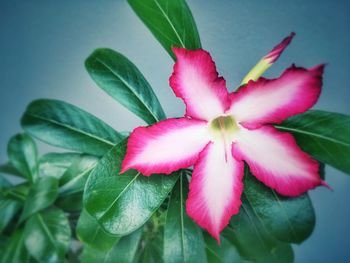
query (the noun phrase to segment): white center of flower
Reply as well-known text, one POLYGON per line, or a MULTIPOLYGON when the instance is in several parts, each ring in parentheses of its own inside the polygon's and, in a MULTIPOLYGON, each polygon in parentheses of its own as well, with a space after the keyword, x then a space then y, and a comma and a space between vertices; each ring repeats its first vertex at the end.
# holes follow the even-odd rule
POLYGON ((228 142, 229 141, 233 141, 236 133, 239 132, 239 126, 233 116, 229 115, 230 116, 221 116, 211 121, 209 125, 210 134, 212 135, 213 140, 217 140, 220 139, 228 142))

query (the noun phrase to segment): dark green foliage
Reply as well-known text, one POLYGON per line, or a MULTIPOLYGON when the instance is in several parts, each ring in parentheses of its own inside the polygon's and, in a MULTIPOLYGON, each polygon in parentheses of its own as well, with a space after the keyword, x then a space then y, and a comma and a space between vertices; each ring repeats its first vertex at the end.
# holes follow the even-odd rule
POLYGON ((99 86, 102 89, 112 97, 138 116, 144 120, 149 125, 166 118, 161 106, 156 96, 151 87, 142 74, 136 67, 136 66, 121 54, 110 49, 97 49, 88 58, 85 63, 86 68, 92 78, 99 86))

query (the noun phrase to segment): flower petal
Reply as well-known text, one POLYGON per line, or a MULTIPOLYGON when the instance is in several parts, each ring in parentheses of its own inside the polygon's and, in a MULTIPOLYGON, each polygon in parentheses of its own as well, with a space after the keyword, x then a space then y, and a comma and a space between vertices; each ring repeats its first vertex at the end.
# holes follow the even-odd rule
POLYGON ((269 80, 262 78, 255 82, 250 80, 246 87, 242 87, 238 92, 232 94, 232 104, 228 112, 234 116, 243 126, 254 129, 259 127, 263 124, 270 123, 279 123, 290 116, 303 113, 315 104, 319 96, 321 90, 324 65, 320 65, 308 70, 303 68, 298 68, 294 66, 288 69, 278 79, 269 80))
POLYGON ((132 133, 129 138, 127 148, 127 152, 122 164, 122 173, 131 168, 135 169, 147 176, 154 173, 164 173, 168 174, 181 168, 185 168, 194 164, 197 159, 199 154, 208 143, 210 139, 208 133, 207 124, 205 121, 186 119, 188 118, 181 118, 177 119, 168 119, 148 127, 137 127, 132 133))
POLYGON ((218 76, 215 65, 209 53, 201 49, 195 50, 188 50, 181 48, 173 48, 173 52, 176 54, 177 60, 174 66, 174 70, 169 82, 176 96, 182 99, 186 105, 186 116, 206 120, 210 120, 222 114, 229 106, 229 99, 224 78, 218 76))
POLYGON ((249 80, 257 80, 268 68, 272 66, 274 62, 276 62, 285 49, 290 43, 295 35, 294 31, 289 36, 284 39, 276 46, 266 55, 254 66, 244 78, 241 83, 241 85, 247 84, 249 80))
POLYGON ((273 126, 264 126, 259 129, 253 130, 249 130, 242 128, 233 149, 233 155, 238 160, 243 160, 247 162, 253 175, 266 185, 274 189, 280 194, 288 196, 297 196, 323 183, 318 174, 318 163, 300 149, 297 145, 293 137, 288 133, 279 132, 273 126))
POLYGON ((219 142, 211 142, 203 151, 194 167, 189 194, 186 205, 187 214, 199 225, 205 229, 220 243, 220 232, 228 223, 232 215, 238 213, 241 203, 240 197, 242 193, 243 189, 242 179, 243 175, 243 162, 237 162, 230 153, 231 147, 227 150, 230 152, 226 154, 224 146, 219 142))

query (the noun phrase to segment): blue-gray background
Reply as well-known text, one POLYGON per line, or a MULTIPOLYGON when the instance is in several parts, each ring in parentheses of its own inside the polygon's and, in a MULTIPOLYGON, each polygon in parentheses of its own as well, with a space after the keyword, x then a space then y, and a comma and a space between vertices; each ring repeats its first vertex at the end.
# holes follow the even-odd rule
MULTIPOLYGON (((39 98, 52 98, 65 100, 91 112, 119 130, 130 130, 143 122, 114 101, 96 86, 85 71, 83 64, 85 58, 97 47, 109 47, 121 52, 131 59, 144 74, 154 88, 168 116, 181 116, 184 110, 182 103, 173 95, 168 85, 168 78, 172 70, 172 61, 162 48, 135 15, 124 0, 104 1, 38 1, 0 0, 0 162, 6 161, 6 144, 11 135, 21 131, 19 121, 26 106, 31 100, 39 98)), ((320 63, 327 62, 323 92, 319 101, 315 108, 349 114, 350 87, 349 82, 350 72, 348 64, 350 60, 350 6, 348 1, 332 0, 297 0, 291 1, 271 0, 239 1, 227 0, 216 1, 188 0, 200 32, 203 47, 211 52, 220 72, 227 80, 229 88, 233 89, 261 56, 292 31, 296 31, 297 35, 292 44, 282 57, 266 75, 268 77, 278 76, 284 68, 293 63, 307 67, 320 63)), ((310 192, 317 215, 317 224, 313 234, 306 242, 299 246, 295 246, 296 262, 350 262, 350 245, 349 241, 350 229, 350 177, 331 168, 327 168, 327 182, 334 188, 333 192, 322 187, 310 192)), ((41 151, 49 150, 46 146, 41 145, 41 151)))

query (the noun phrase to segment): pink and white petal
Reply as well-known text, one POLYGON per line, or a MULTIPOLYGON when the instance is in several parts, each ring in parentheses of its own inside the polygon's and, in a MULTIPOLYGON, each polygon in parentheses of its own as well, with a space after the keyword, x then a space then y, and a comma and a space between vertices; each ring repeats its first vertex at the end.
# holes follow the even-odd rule
POLYGON ((138 127, 132 132, 128 140, 127 150, 126 155, 122 163, 122 173, 129 169, 135 169, 147 176, 156 173, 163 173, 168 174, 179 169, 189 167, 195 163, 200 153, 210 141, 206 122, 204 121, 185 118, 169 119, 157 123, 148 127, 138 127))
POLYGON ((259 129, 253 130, 249 130, 242 128, 233 149, 233 155, 238 160, 244 160, 249 166, 252 173, 255 177, 266 185, 274 189, 279 193, 286 196, 297 196, 315 187, 324 184, 318 174, 319 164, 299 148, 291 134, 277 131, 274 127, 268 126, 264 126, 259 129))
POLYGON ((266 55, 262 58, 265 60, 269 63, 272 64, 278 59, 285 49, 291 42, 296 33, 292 32, 289 36, 283 39, 282 42, 277 45, 266 55))
POLYGON ((317 101, 321 91, 322 81, 322 77, 324 65, 319 65, 310 69, 299 68, 294 65, 288 69, 277 79, 269 80, 261 78, 257 81, 249 81, 247 85, 236 92, 231 94, 232 103, 230 108, 227 112, 233 115, 239 123, 248 128, 252 129, 260 127, 262 124, 273 123, 279 123, 291 116, 305 112, 314 105, 317 101))
POLYGON ((228 154, 225 153, 225 148, 223 144, 219 142, 211 142, 203 151, 195 165, 191 181, 189 195, 186 204, 187 214, 199 225, 206 230, 220 243, 220 233, 229 222, 231 216, 238 213, 241 203, 240 197, 243 190, 243 186, 242 181, 244 164, 235 160, 230 152, 232 147, 230 145, 228 154))
POLYGON ((218 76, 215 65, 209 53, 201 49, 195 50, 187 50, 183 48, 173 48, 173 52, 175 53, 177 59, 175 64, 173 73, 169 80, 169 82, 176 96, 182 99, 186 105, 186 116, 198 119, 206 120, 210 120, 224 113, 225 110, 230 106, 228 92, 226 88, 226 83, 224 78, 218 76))

